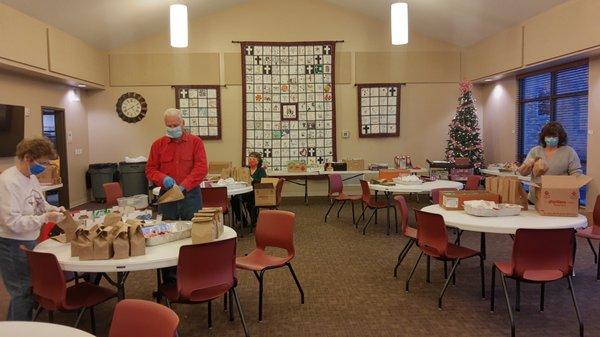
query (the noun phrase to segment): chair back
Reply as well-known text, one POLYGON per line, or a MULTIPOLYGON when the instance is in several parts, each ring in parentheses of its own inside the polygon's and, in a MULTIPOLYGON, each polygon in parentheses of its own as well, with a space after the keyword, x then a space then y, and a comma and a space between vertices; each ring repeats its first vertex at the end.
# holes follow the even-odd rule
POLYGON ((293 238, 295 219, 295 214, 291 212, 278 210, 263 210, 259 213, 255 233, 256 248, 264 250, 267 247, 274 247, 284 249, 288 252, 288 257, 293 257, 295 253, 293 238))
POLYGON ((362 201, 365 203, 369 203, 371 199, 370 189, 369 186, 368 182, 364 180, 360 180, 361 187, 362 193, 362 201))
POLYGON ((520 278, 523 277, 523 273, 528 270, 558 270, 565 276, 572 272, 573 264, 573 254, 575 241, 574 230, 569 228, 567 229, 518 229, 515 236, 512 255, 513 275, 520 278))
POLYGON ((279 179, 276 186, 276 203, 278 207, 281 203, 282 197, 282 191, 285 180, 286 179, 280 178, 279 179))
POLYGON ((409 217, 409 211, 406 200, 405 200, 404 196, 400 195, 396 195, 394 199, 398 208, 400 212, 401 224, 402 233, 405 234, 408 227, 409 217))
POLYGON ((459 189, 453 188, 437 188, 431 190, 431 200, 433 204, 439 204, 439 201, 441 192, 448 191, 456 191, 459 189))
POLYGON ((61 310, 66 297, 66 286, 64 274, 54 254, 32 251, 21 245, 20 248, 27 256, 28 264, 30 275, 30 281, 34 298, 44 308, 48 310, 61 310))
POLYGON ((593 211, 592 216, 592 225, 593 225, 592 229, 592 233, 600 235, 600 195, 598 195, 595 202, 593 211))
POLYGON ((465 186, 465 190, 478 190, 479 188, 480 183, 482 179, 482 176, 478 175, 469 175, 467 178, 466 184, 465 186))
POLYGON ((337 196, 343 192, 343 183, 342 178, 340 174, 335 173, 333 174, 329 174, 328 177, 329 186, 328 189, 328 195, 329 197, 333 196, 337 196))
POLYGON ((439 256, 445 256, 448 244, 448 237, 444 220, 442 216, 438 214, 430 213, 414 209, 417 228, 417 243, 422 248, 435 253, 439 256))
POLYGON ((111 207, 117 205, 117 199, 123 197, 123 192, 121 186, 119 182, 111 182, 107 183, 103 183, 103 187, 105 195, 105 206, 107 207, 111 207))
POLYGON ((228 204, 228 200, 227 187, 222 186, 220 187, 211 187, 201 188, 202 201, 203 207, 220 207, 224 210, 226 209, 228 204))
POLYGON ((177 268, 177 288, 180 299, 191 299, 202 296, 203 290, 212 293, 219 289, 225 292, 233 286, 234 282, 235 261, 236 247, 236 238, 200 244, 186 245, 180 247, 177 268))
POLYGON ((109 337, 151 336, 152 337, 174 337, 180 320, 174 311, 167 307, 150 301, 133 299, 126 299, 117 303, 115 308, 109 333, 109 337))

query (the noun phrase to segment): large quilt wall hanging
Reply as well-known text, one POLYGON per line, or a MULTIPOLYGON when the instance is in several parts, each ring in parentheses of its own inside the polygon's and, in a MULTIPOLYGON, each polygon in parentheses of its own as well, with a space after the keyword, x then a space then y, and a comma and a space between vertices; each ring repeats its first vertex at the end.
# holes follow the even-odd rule
POLYGON ((335 42, 241 42, 243 86, 243 128, 242 163, 250 152, 258 152, 262 154, 264 163, 272 170, 277 171, 285 170, 289 161, 299 161, 315 167, 336 160, 335 121, 335 42))
POLYGON ((194 85, 192 86, 175 86, 175 91, 176 107, 181 110, 185 125, 189 132, 200 137, 205 140, 208 139, 221 139, 221 118, 220 95, 220 86, 212 85, 194 85))
POLYGON ((399 136, 400 119, 400 96, 401 84, 393 83, 383 83, 381 84, 357 84, 358 96, 358 113, 359 137, 363 138, 376 137, 395 137, 399 136))

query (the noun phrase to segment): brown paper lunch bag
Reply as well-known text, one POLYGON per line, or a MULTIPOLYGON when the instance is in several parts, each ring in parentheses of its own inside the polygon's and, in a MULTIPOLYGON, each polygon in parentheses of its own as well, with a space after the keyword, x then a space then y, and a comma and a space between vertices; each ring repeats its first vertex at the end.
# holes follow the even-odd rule
POLYGON ((131 219, 126 222, 129 226, 129 234, 130 252, 130 256, 136 256, 145 255, 145 239, 141 231, 142 222, 138 220, 131 219))
POLYGON ((57 225, 65 234, 66 241, 62 243, 73 241, 76 237, 76 232, 79 226, 77 222, 76 222, 68 211, 63 212, 63 213, 65 217, 62 222, 57 223, 57 225))
POLYGON ((129 225, 124 223, 120 222, 113 241, 113 250, 114 252, 113 259, 124 259, 129 257, 130 255, 129 229, 129 225))
POLYGON ((114 252, 113 247, 113 242, 115 230, 118 230, 118 228, 114 226, 104 226, 99 228, 96 236, 93 240, 93 259, 98 260, 106 260, 112 258, 114 252))
POLYGON ((71 242, 71 256, 78 256, 80 260, 93 260, 93 240, 97 234, 98 226, 94 225, 95 226, 89 227, 80 226, 76 233, 76 239, 71 242))
POLYGON ((122 214, 117 212, 112 212, 114 213, 110 213, 106 214, 103 222, 103 226, 115 226, 117 223, 122 221, 122 214))

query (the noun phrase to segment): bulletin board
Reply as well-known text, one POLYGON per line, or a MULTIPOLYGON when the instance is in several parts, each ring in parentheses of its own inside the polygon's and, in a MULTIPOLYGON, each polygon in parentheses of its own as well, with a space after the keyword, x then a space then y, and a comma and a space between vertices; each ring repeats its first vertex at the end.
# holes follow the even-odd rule
POLYGON ((174 86, 175 90, 176 107, 181 110, 182 117, 185 123, 185 126, 190 133, 199 136, 204 140, 221 139, 221 116, 220 93, 220 86, 212 85, 195 85, 191 86, 174 86))
POLYGON ((243 126, 242 163, 249 152, 262 152, 263 160, 270 170, 279 171, 285 170, 289 161, 305 162, 308 166, 316 166, 336 160, 335 117, 335 42, 241 42, 243 101, 243 126))
POLYGON ((360 138, 391 137, 398 137, 400 125, 400 102, 401 83, 379 83, 377 84, 357 84, 358 110, 358 133, 360 138))

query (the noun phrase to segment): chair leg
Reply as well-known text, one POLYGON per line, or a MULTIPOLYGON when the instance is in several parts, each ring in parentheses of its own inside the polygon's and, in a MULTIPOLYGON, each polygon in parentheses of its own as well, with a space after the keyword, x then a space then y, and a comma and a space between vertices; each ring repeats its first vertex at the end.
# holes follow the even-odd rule
POLYGON ((574 290, 571 277, 572 276, 568 275, 567 278, 569 284, 569 288, 571 293, 571 295, 575 309, 577 318, 578 319, 579 327, 580 337, 584 337, 584 326, 582 321, 581 320, 580 314, 577 302, 575 297, 574 290))
POLYGON ((485 280, 484 261, 484 255, 480 254, 480 270, 481 284, 482 298, 485 299, 485 280))
POLYGON ((234 320, 233 300, 233 295, 231 290, 230 289, 228 298, 229 306, 229 320, 232 321, 234 320))
POLYGON ((355 212, 354 205, 354 201, 351 201, 352 211, 352 218, 354 224, 355 221, 355 212))
POLYGON ((504 293, 510 320, 511 328, 511 337, 515 337, 515 325, 514 318, 512 310, 510 303, 508 292, 507 290, 505 276, 500 272, 501 281, 504 293))
POLYGON ((597 264, 598 262, 598 255, 590 239, 588 238, 587 237, 587 241, 589 245, 591 250, 592 250, 594 257, 594 263, 597 264))
POLYGON ((496 269, 495 265, 492 265, 492 269, 491 286, 491 290, 490 298, 491 296, 490 307, 490 311, 493 312, 494 312, 495 308, 495 289, 496 273, 496 269))
POLYGON ((362 210, 361 214, 357 220, 357 221, 354 222, 355 226, 355 228, 358 228, 358 223, 361 219, 362 217, 364 221, 364 214, 366 210, 366 208, 364 204, 362 206, 362 210))
POLYGON ((92 333, 95 335, 96 335, 96 323, 95 318, 94 307, 90 307, 89 310, 92 333))
POLYGON ((344 200, 339 208, 337 212, 337 218, 341 217, 340 216, 340 213, 345 204, 347 200, 344 200))
POLYGON ((516 280, 516 300, 515 311, 520 312, 520 281, 518 280, 516 280))
POLYGON ((293 278, 300 293, 301 297, 301 303, 304 304, 304 293, 300 283, 292 267, 291 263, 288 262, 287 265, 293 278))
MULTIPOLYGON (((449 276, 449 279, 452 279, 453 285, 456 285, 456 274, 452 274, 452 271, 449 276)), ((452 268, 450 269, 454 269, 455 268, 455 264, 456 264, 454 260, 451 262, 451 266, 452 268)))
POLYGON ((544 306, 545 288, 545 283, 543 282, 541 283, 540 296, 540 311, 543 312, 544 310, 544 306))
POLYGON ((438 299, 438 308, 441 309, 442 309, 442 305, 443 297, 448 286, 450 281, 450 277, 451 279, 455 273, 457 267, 460 261, 460 258, 457 258, 455 262, 454 261, 453 266, 450 272, 449 278, 447 279, 446 280, 443 288, 438 299))
POLYGON ((85 312, 86 308, 83 308, 79 310, 76 321, 75 322, 74 326, 76 329, 79 325, 80 321, 82 317, 85 312))
POLYGON ((426 262, 426 281, 427 283, 431 283, 430 275, 431 259, 431 258, 428 254, 426 262))
POLYGON ((445 261, 443 262, 444 266, 444 279, 447 279, 448 278, 447 269, 447 261, 445 261))
POLYGON ((228 294, 230 293, 226 292, 224 295, 223 299, 223 303, 224 311, 227 311, 228 309, 228 294))
POLYGON ((36 309, 32 318, 32 321, 36 321, 39 315, 43 310, 42 306, 38 304, 38 307, 36 309))
POLYGON ((263 296, 264 278, 264 270, 260 272, 258 276, 259 284, 259 322, 262 321, 263 311, 263 296))
POLYGON ((54 312, 52 311, 48 311, 48 317, 49 323, 54 323, 54 314, 53 316, 54 312))
POLYGON ((394 269, 394 277, 397 277, 397 273, 398 269, 401 264, 403 260, 406 256, 412 247, 414 243, 415 242, 411 239, 410 238, 399 255, 397 263, 394 269))
POLYGON ((409 290, 409 283, 418 265, 418 264, 424 253, 421 250, 421 252, 411 271, 407 280, 406 279, 405 287, 405 291, 408 292, 409 290))
MULTIPOLYGON (((370 223, 374 215, 376 220, 377 216, 377 209, 375 209, 368 220, 363 228, 363 235, 366 235, 366 230, 370 223)), ((375 223, 377 223, 376 221, 375 223)))
POLYGON ((208 301, 207 303, 208 309, 208 328, 211 329, 212 327, 212 301, 208 301))
POLYGON ((236 292, 235 288, 232 288, 231 291, 236 303, 236 304, 240 318, 244 331, 246 337, 249 337, 250 335, 248 331, 244 317, 240 303, 239 299, 236 292))
POLYGON ((330 212, 334 205, 335 205, 336 201, 337 200, 333 199, 329 201, 331 202, 331 204, 326 213, 325 218, 325 222, 327 222, 327 218, 330 212))
POLYGON ((399 233, 398 222, 397 211, 395 207, 393 207, 394 213, 394 217, 396 233, 399 233))

